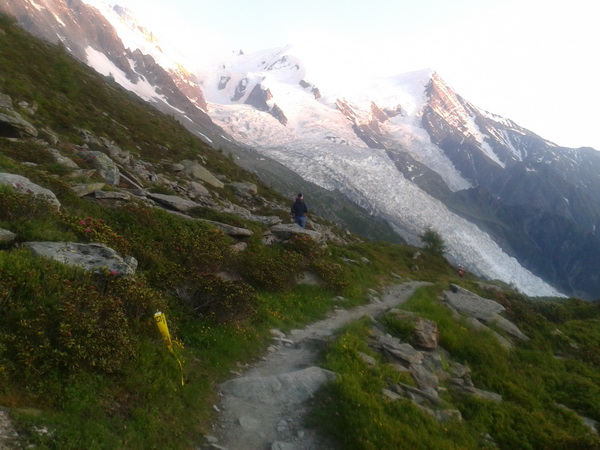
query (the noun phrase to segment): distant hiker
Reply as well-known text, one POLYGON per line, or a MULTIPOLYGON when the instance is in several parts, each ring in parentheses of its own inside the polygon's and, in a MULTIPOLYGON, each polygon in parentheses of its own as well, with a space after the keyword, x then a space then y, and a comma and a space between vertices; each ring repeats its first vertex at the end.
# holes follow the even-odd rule
POLYGON ((299 193, 291 207, 291 213, 294 217, 295 221, 300 227, 304 228, 306 224, 306 213, 309 211, 304 201, 303 194, 299 193))
POLYGON ((466 271, 465 270, 462 266, 459 266, 458 271, 457 271, 460 278, 463 278, 465 274, 466 271))

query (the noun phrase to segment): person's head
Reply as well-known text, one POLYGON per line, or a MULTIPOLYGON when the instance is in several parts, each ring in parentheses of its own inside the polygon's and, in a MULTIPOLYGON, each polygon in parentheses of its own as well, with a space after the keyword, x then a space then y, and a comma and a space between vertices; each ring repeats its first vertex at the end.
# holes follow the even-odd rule
POLYGON ((298 199, 303 199, 303 196, 300 192, 297 196, 298 199))

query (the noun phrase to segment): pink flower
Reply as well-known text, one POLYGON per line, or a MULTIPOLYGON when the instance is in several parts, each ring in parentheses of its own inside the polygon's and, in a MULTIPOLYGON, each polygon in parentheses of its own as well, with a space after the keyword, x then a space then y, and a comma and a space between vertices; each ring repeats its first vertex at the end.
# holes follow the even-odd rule
POLYGON ((79 223, 81 225, 85 225, 86 222, 84 220, 80 220, 79 223))
POLYGON ((89 228, 86 228, 84 231, 87 233, 91 233, 93 231, 89 228))

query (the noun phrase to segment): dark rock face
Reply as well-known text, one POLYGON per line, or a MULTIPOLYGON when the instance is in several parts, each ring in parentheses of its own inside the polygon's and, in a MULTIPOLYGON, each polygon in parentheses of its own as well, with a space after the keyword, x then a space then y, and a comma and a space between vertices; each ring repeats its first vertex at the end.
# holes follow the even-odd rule
POLYGON ((317 100, 322 97, 321 96, 320 91, 317 87, 312 84, 309 83, 304 80, 300 80, 299 85, 304 89, 310 89, 314 96, 317 100))
POLYGON ((270 112, 278 121, 284 125, 286 125, 288 121, 288 120, 284 113, 281 109, 276 103, 271 110, 270 112))
POLYGON ((225 89, 225 88, 231 79, 231 77, 227 76, 222 76, 220 80, 218 85, 218 89, 221 90, 225 89))
POLYGON ((239 100, 245 95, 248 82, 249 81, 245 78, 244 78, 239 81, 239 82, 236 88, 234 95, 231 100, 233 101, 237 101, 239 100))
POLYGON ((268 100, 272 99, 272 95, 269 89, 263 89, 261 85, 257 84, 253 89, 246 100, 245 103, 250 105, 261 111, 268 111, 271 109, 267 103, 268 100))
POLYGON ((600 180, 597 174, 600 169, 600 153, 592 149, 571 149, 558 147, 509 120, 483 113, 451 90, 435 73, 426 89, 429 99, 424 112, 422 123, 433 143, 439 146, 463 176, 473 184, 474 188, 453 194, 443 200, 449 208, 486 230, 507 253, 516 257, 525 267, 566 293, 594 300, 600 291, 600 259, 598 253, 600 246, 600 180), (473 130, 472 121, 473 117, 477 129, 473 130))
POLYGON ((253 89, 244 103, 248 104, 261 111, 268 112, 282 124, 286 125, 288 120, 281 108, 276 103, 272 108, 268 105, 267 101, 271 100, 273 97, 269 89, 264 89, 261 84, 257 84, 253 89))

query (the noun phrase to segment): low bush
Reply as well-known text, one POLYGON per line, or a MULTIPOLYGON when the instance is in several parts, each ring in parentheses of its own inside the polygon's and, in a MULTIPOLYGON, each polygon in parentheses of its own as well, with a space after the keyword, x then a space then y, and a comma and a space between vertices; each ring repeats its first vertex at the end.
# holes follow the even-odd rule
POLYGON ((31 257, 28 251, 0 252, 0 290, 3 313, 1 317, 0 350, 8 374, 21 380, 40 381, 40 376, 47 376, 52 373, 66 376, 81 370, 90 370, 105 373, 118 372, 135 357, 137 336, 147 329, 139 323, 151 323, 153 311, 165 305, 158 293, 145 288, 142 283, 133 280, 119 279, 112 275, 94 275, 47 260, 31 257))
POLYGON ((300 254, 290 251, 278 246, 269 247, 265 246, 254 245, 238 255, 235 261, 235 267, 245 281, 260 289, 271 291, 280 291, 294 286, 303 266, 303 258, 300 254))
POLYGON ((181 301, 200 319, 219 324, 242 321, 252 318, 257 313, 257 298, 255 290, 249 285, 243 282, 234 282, 208 275, 197 279, 192 285, 188 284, 177 288, 176 292, 181 301))

